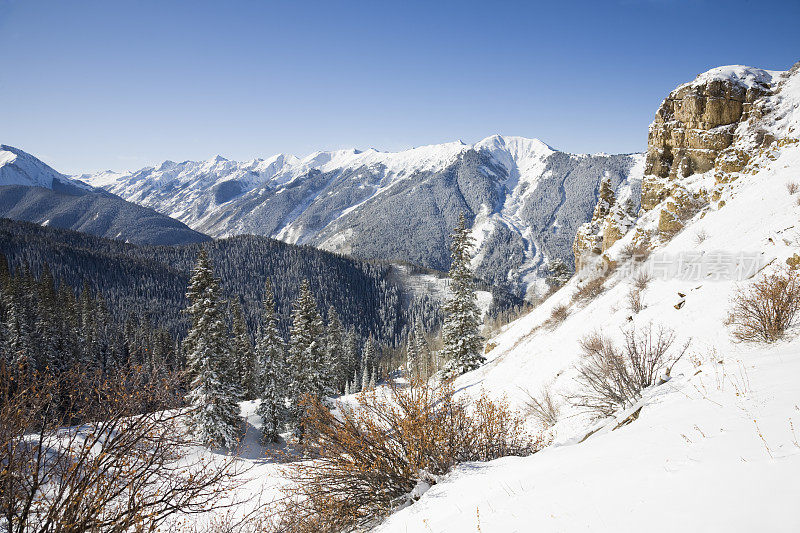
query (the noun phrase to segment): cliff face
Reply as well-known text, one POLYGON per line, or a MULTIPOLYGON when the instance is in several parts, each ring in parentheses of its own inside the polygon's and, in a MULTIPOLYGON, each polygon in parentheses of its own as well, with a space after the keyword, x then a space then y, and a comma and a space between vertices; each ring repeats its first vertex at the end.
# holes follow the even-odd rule
POLYGON ((635 213, 611 199, 600 196, 592 221, 580 227, 572 244, 578 270, 602 254, 633 226, 638 216, 659 207, 657 231, 651 237, 667 240, 683 229, 684 222, 715 201, 717 208, 724 206, 723 194, 730 183, 736 180, 741 173, 754 172, 762 156, 769 157, 769 152, 788 142, 796 142, 796 132, 775 129, 784 120, 775 113, 780 107, 781 87, 800 67, 799 63, 787 72, 776 72, 741 66, 719 67, 699 75, 696 79, 675 89, 663 100, 650 127, 641 188, 641 211, 635 213))
MULTIPOLYGON (((761 118, 767 110, 766 96, 772 95, 771 83, 772 74, 763 70, 737 66, 714 69, 698 76, 693 82, 678 87, 662 102, 650 127, 642 195, 642 209, 650 210, 668 197, 672 191, 671 182, 696 174, 717 170, 721 173, 739 172, 749 161, 748 151, 737 146, 737 131, 742 123, 761 118)), ((757 144, 768 143, 774 140, 763 134, 757 144)))

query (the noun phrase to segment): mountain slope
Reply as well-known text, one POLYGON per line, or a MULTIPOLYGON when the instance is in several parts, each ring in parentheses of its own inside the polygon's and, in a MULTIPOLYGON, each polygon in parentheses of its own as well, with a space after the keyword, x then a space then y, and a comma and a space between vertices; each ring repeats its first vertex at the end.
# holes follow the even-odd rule
MULTIPOLYGON (((548 430, 555 444, 532 456, 462 466, 426 493, 420 501, 394 515, 376 531, 640 531, 643 527, 648 531, 798 531, 800 518, 793 510, 800 495, 800 447, 798 443, 800 348, 797 327, 786 339, 771 346, 734 343, 725 324, 732 295, 800 253, 800 203, 789 184, 797 182, 800 161, 800 64, 785 74, 723 67, 701 75, 693 86, 694 109, 701 115, 706 107, 698 95, 714 100, 714 110, 736 105, 712 93, 720 90, 735 103, 753 79, 764 80, 761 94, 752 98, 748 111, 731 114, 729 142, 707 163, 708 149, 674 145, 669 163, 682 171, 663 178, 651 172, 646 179, 663 179, 668 191, 650 191, 655 200, 630 231, 602 252, 617 265, 604 281, 604 292, 586 304, 573 301, 575 291, 600 273, 590 265, 533 312, 511 324, 494 340, 487 365, 456 380, 455 388, 465 394, 507 395, 512 406, 525 408, 525 389, 535 394, 549 385, 562 405, 557 424, 548 430), (621 329, 664 326, 676 332, 678 343, 691 339, 690 352, 676 364, 666 383, 649 388, 637 405, 597 422, 567 400, 581 390, 575 379, 582 359, 580 340, 596 330, 621 342, 621 329), (643 294, 644 309, 635 313, 626 304, 635 271, 649 272, 653 279, 643 294), (639 263, 626 262, 626 246, 648 234, 651 248, 649 258, 639 263), (697 208, 685 213, 678 228, 671 223, 684 190, 697 195, 697 208), (727 150, 742 150, 746 163, 741 167, 728 166, 727 150), (555 325, 548 323, 553 308, 566 304, 569 316, 555 325), (639 418, 627 425, 620 423, 639 407, 639 418)), ((651 135, 652 153, 659 155, 660 136, 651 135)), ((664 104, 673 105, 680 94, 672 93, 664 104)), ((664 122, 658 118, 651 132, 664 122)))
POLYGON ((5 145, 0 145, 0 216, 12 219, 86 232, 97 236, 123 240, 140 244, 181 244, 208 241, 208 237, 189 228, 185 224, 152 210, 126 201, 110 193, 62 175, 41 161, 21 150, 5 145))
POLYGON ((534 139, 493 136, 471 146, 458 142, 421 147, 397 153, 349 150, 314 153, 302 159, 281 154, 267 159, 238 163, 217 157, 201 162, 166 163, 123 175, 110 172, 80 176, 82 180, 175 218, 213 237, 247 233, 273 236, 286 242, 305 244, 364 258, 399 259, 442 270, 449 266, 448 235, 461 211, 468 213, 478 245, 474 266, 479 276, 495 284, 501 284, 523 293, 541 283, 541 269, 547 260, 559 258, 572 265, 572 239, 579 225, 590 219, 600 180, 606 176, 623 196, 631 188, 637 192, 643 166, 642 155, 576 155, 559 152, 534 139))

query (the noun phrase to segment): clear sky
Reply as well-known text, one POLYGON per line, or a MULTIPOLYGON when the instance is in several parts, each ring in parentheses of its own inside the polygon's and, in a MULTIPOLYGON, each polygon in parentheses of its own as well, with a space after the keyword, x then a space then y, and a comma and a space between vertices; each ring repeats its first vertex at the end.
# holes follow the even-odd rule
POLYGON ((800 1, 620 0, 568 1, 379 1, 160 1, 0 0, 0 142, 23 148, 65 173, 135 169, 166 160, 206 159, 217 154, 241 160, 284 152, 302 155, 317 150, 354 147, 393 150, 460 139, 470 143, 495 133, 539 138, 558 149, 575 152, 631 152, 645 149, 647 128, 661 99, 675 86, 716 65, 741 64, 784 70, 800 59, 800 1))

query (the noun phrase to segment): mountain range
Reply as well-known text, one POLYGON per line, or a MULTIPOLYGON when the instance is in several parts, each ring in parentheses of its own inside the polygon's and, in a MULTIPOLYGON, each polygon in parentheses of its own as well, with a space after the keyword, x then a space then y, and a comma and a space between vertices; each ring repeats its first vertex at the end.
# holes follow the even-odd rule
POLYGON ((559 151, 536 139, 495 135, 474 144, 456 142, 425 146, 399 152, 344 150, 314 153, 302 158, 284 154, 243 162, 231 161, 219 156, 204 161, 166 162, 125 174, 110 171, 76 176, 76 180, 101 188, 129 201, 156 210, 212 237, 252 234, 270 236, 293 244, 305 244, 366 259, 401 260, 440 270, 449 268, 449 234, 462 211, 468 216, 476 243, 475 271, 479 277, 523 295, 541 289, 547 263, 558 258, 569 266, 574 262, 572 243, 578 227, 591 219, 601 180, 609 178, 618 198, 630 198, 638 206, 644 163, 644 154, 610 155, 605 154, 579 155, 559 151))

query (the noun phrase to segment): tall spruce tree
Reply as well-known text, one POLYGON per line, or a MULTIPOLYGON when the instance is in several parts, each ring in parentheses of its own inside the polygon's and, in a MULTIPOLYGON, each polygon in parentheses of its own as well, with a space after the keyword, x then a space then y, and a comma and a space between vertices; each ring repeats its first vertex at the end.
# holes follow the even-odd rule
POLYGON ((289 378, 287 390, 290 401, 290 419, 296 435, 301 441, 304 435, 303 419, 305 410, 303 404, 308 397, 320 399, 328 393, 324 365, 325 360, 324 337, 324 325, 308 282, 305 280, 301 283, 299 295, 293 307, 291 333, 287 361, 289 378))
POLYGON ((419 370, 420 362, 419 355, 417 351, 417 342, 415 332, 415 328, 411 327, 409 330, 406 341, 406 373, 411 380, 416 379, 419 375, 419 370))
POLYGON ((205 445, 232 448, 237 444, 239 432, 239 409, 235 387, 225 379, 230 374, 226 366, 230 364, 230 345, 224 311, 224 301, 220 294, 219 280, 215 277, 205 248, 201 248, 187 291, 187 297, 190 303, 186 311, 191 319, 191 326, 183 345, 186 355, 190 384, 186 400, 191 408, 189 418, 191 431, 205 445))
POLYGON ((442 354, 446 362, 445 371, 450 375, 459 375, 479 367, 485 360, 483 353, 483 339, 479 332, 479 321, 480 313, 478 308, 473 275, 470 263, 473 241, 466 223, 465 215, 461 213, 457 226, 452 235, 451 253, 452 261, 449 273, 449 288, 450 296, 444 305, 443 344, 442 354))
POLYGON ((260 403, 257 413, 262 417, 262 432, 265 442, 277 442, 281 431, 286 423, 287 413, 285 400, 286 396, 287 366, 286 367, 284 344, 279 333, 273 289, 271 282, 268 277, 265 284, 265 294, 263 302, 263 321, 256 345, 256 355, 259 368, 261 372, 258 380, 260 403))
POLYGON ((344 392, 346 382, 349 377, 349 370, 346 366, 346 355, 344 351, 344 333, 342 325, 336 312, 334 307, 330 306, 328 310, 328 321, 326 331, 326 352, 325 363, 327 374, 327 378, 329 386, 335 393, 340 394, 344 392))
POLYGON ((233 363, 232 367, 234 374, 233 378, 238 385, 241 398, 251 400, 255 398, 257 393, 257 372, 255 354, 242 307, 238 298, 234 298, 231 303, 232 327, 232 357, 233 363))
POLYGON ((364 390, 369 389, 371 385, 374 386, 374 369, 377 357, 377 349, 374 341, 372 337, 370 337, 365 341, 361 359, 361 366, 360 379, 361 385, 359 390, 364 390))

